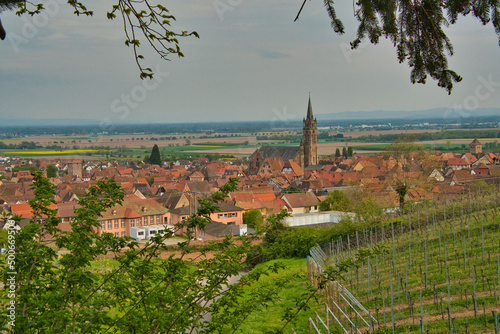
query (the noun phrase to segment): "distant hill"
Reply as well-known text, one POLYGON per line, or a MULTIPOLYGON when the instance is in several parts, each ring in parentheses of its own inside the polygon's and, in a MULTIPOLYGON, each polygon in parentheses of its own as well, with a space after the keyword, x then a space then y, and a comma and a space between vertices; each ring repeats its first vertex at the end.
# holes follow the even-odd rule
POLYGON ((386 120, 390 119, 397 120, 401 120, 438 119, 447 123, 454 122, 461 120, 463 121, 469 118, 500 116, 500 108, 483 108, 470 111, 464 110, 456 110, 448 108, 432 108, 434 109, 405 111, 388 111, 384 110, 368 111, 348 111, 336 113, 316 114, 316 118, 321 121, 344 120, 386 120))

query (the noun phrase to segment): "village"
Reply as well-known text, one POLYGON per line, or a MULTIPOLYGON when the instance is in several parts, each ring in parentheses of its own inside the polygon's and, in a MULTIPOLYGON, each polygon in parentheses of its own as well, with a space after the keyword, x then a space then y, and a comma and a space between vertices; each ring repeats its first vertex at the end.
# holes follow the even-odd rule
MULTIPOLYGON (((289 220, 291 226, 327 224, 338 221, 343 213, 336 213, 335 217, 318 213, 320 204, 334 190, 348 191, 356 189, 375 199, 378 205, 387 212, 394 212, 400 205, 400 198, 395 185, 398 178, 405 177, 412 181, 404 197, 406 202, 416 203, 427 200, 449 200, 465 191, 467 187, 481 180, 487 183, 497 183, 500 178, 500 153, 483 153, 481 141, 473 140, 469 146, 469 152, 463 154, 443 153, 437 151, 427 152, 424 157, 416 152, 407 152, 407 157, 395 152, 363 155, 318 157, 315 141, 316 130, 311 108, 304 121, 304 141, 300 147, 262 146, 246 159, 211 161, 207 158, 190 160, 165 161, 158 165, 111 161, 86 161, 82 159, 28 159, 1 157, 0 162, 0 211, 23 217, 20 226, 24 226, 32 217, 32 211, 28 202, 35 197, 32 187, 33 175, 22 167, 37 166, 57 189, 52 208, 57 209, 61 229, 68 231, 78 200, 86 196, 86 190, 97 181, 109 179, 117 183, 126 193, 123 203, 105 212, 101 219, 101 227, 96 233, 111 233, 117 237, 131 237, 139 240, 148 239, 158 233, 163 234, 167 228, 174 230, 174 226, 196 212, 198 200, 211 194, 231 178, 238 178, 238 190, 230 193, 223 203, 219 203, 219 210, 210 216, 211 220, 204 230, 196 230, 196 239, 201 240, 215 240, 234 235, 253 234, 254 230, 245 224, 244 214, 255 209, 264 217, 285 210, 294 217, 303 217, 294 222, 289 220), (56 167, 56 176, 47 174, 47 170, 56 167)), ((183 235, 183 228, 175 231, 183 235)))

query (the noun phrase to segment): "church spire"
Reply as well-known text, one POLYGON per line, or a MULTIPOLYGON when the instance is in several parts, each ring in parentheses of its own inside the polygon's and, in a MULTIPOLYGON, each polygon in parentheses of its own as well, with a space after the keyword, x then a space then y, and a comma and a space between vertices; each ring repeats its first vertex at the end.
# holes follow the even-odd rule
POLYGON ((318 163, 317 144, 317 122, 315 118, 314 120, 312 109, 311 99, 309 94, 308 108, 306 117, 303 121, 304 125, 303 130, 303 141, 301 142, 301 146, 303 154, 303 166, 304 168, 311 165, 315 165, 318 163))
POLYGON ((313 113, 312 108, 310 94, 309 97, 308 107, 306 120, 310 121, 314 120, 313 115, 313 113))

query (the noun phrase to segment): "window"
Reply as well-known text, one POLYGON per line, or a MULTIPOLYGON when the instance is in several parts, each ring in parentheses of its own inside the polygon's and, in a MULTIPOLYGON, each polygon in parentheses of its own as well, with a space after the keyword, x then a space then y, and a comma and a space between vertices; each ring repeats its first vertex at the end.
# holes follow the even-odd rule
POLYGON ((131 227, 135 227, 135 219, 131 219, 130 225, 131 227))
POLYGON ((138 236, 143 236, 144 235, 144 231, 140 231, 136 234, 138 234, 138 236))
POLYGON ((159 235, 160 234, 163 234, 165 232, 163 231, 165 230, 162 229, 158 230, 159 235))
POLYGON ((120 221, 116 220, 115 219, 114 224, 115 229, 119 228, 119 222, 120 221))
POLYGON ((150 235, 152 235, 156 234, 156 231, 155 230, 151 230, 150 233, 150 235))
POLYGON ((137 219, 137 225, 139 228, 142 224, 142 218, 143 217, 137 219))
POLYGON ((218 214, 218 218, 222 218, 223 216, 223 214, 218 214))
POLYGON ((121 227, 124 228, 125 228, 125 220, 122 219, 121 222, 121 227))
POLYGON ((108 229, 112 229, 112 222, 113 221, 109 220, 107 226, 108 224, 108 229))
POLYGON ((121 237, 125 237, 125 232, 121 232, 121 237))
POLYGON ((101 227, 103 231, 104 230, 106 229, 106 224, 103 220, 101 223, 101 227))
POLYGON ((237 217, 237 213, 231 213, 231 217, 237 217))
POLYGON ((224 218, 227 218, 228 216, 228 214, 226 212, 224 215, 224 218))
POLYGON ((314 210, 317 210, 318 208, 317 204, 315 207, 314 205, 314 210))
POLYGON ((115 237, 119 237, 119 232, 115 232, 115 237))
POLYGON ((144 225, 148 225, 148 217, 146 217, 148 216, 144 217, 144 225))
MULTIPOLYGON (((160 216, 157 216, 156 219, 156 224, 160 224, 160 216)), ((167 219, 166 222, 168 222, 168 219, 166 218, 167 219)))
POLYGON ((233 221, 231 222, 227 222, 227 225, 234 225, 237 223, 233 221))

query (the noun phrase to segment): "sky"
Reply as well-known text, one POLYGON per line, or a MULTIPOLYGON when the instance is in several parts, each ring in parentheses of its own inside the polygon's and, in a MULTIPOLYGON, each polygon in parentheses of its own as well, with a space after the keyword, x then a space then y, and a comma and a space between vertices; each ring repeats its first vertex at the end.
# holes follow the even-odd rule
POLYGON ((200 39, 190 37, 181 39, 182 58, 172 57, 171 61, 163 61, 144 43, 139 50, 146 58, 143 64, 157 70, 156 78, 149 82, 140 80, 132 49, 125 46, 121 19, 110 21, 105 18, 114 2, 90 0, 83 1, 94 13, 93 17, 77 17, 63 0, 47 0, 49 10, 39 17, 17 16, 12 12, 0 13, 8 37, 0 43, 0 126, 3 119, 41 120, 46 119, 94 120, 104 127, 116 123, 165 123, 233 121, 271 121, 303 118, 306 113, 309 93, 315 115, 347 111, 418 110, 441 107, 449 109, 442 117, 469 117, 479 108, 500 107, 500 49, 492 25, 482 26, 476 19, 463 18, 446 30, 455 48, 455 55, 450 58, 450 67, 463 76, 463 82, 456 84, 451 97, 430 78, 426 85, 411 84, 408 64, 398 64, 394 47, 386 40, 375 46, 365 41, 359 50, 353 53, 347 44, 355 38, 357 23, 353 17, 351 5, 337 4, 337 13, 346 26, 346 34, 339 36, 332 31, 322 0, 307 1, 298 22, 293 21, 303 1, 277 0, 174 0, 163 3, 177 19, 173 24, 174 30, 198 31, 200 39))

